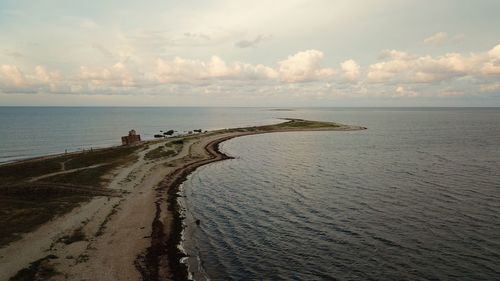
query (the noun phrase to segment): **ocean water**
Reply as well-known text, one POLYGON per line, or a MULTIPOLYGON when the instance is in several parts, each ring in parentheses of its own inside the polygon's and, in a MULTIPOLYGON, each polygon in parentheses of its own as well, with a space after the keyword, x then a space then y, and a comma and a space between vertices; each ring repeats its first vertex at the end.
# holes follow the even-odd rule
POLYGON ((500 109, 446 109, 417 109, 303 109, 284 113, 289 116, 320 120, 328 120, 366 126, 369 130, 353 132, 310 132, 278 133, 241 137, 222 143, 222 151, 236 158, 201 167, 182 185, 182 202, 186 209, 184 249, 189 253, 188 264, 196 279, 227 280, 500 280, 500 109), (199 226, 194 222, 197 218, 201 221, 199 226))
POLYGON ((77 108, 29 107, 0 107, 0 162, 96 147, 120 145, 120 137, 135 128, 146 140, 161 130, 174 129, 181 132, 200 128, 204 130, 266 124, 279 122, 278 117, 290 117, 339 122, 367 126, 369 130, 354 132, 318 132, 278 133, 238 138, 222 143, 222 151, 236 158, 200 167, 183 185, 183 203, 187 208, 184 246, 190 255, 189 264, 198 279, 233 280, 500 280, 500 124, 500 108, 338 108, 296 109, 292 111, 276 111, 260 108, 153 108, 87 107, 77 108), (199 227, 194 222, 195 218, 202 220, 199 227))
POLYGON ((121 136, 126 135, 130 129, 135 129, 145 139, 153 139, 154 134, 158 134, 160 130, 174 129, 181 133, 195 129, 207 130, 273 123, 279 122, 274 117, 280 113, 258 108, 188 108, 172 107, 168 108, 100 107, 0 107, 0 163, 10 161, 44 155, 76 151, 83 149, 121 145, 121 136))

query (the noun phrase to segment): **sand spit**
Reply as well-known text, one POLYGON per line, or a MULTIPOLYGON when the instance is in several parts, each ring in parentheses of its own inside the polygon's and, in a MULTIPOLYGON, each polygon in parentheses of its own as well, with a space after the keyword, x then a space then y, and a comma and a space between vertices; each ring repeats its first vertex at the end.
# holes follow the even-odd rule
MULTIPOLYGON (((184 256, 178 248, 182 229, 182 220, 177 202, 179 187, 186 177, 200 166, 229 158, 218 150, 220 143, 232 138, 248 135, 277 132, 304 131, 349 131, 367 129, 363 127, 343 125, 325 122, 318 122, 295 119, 287 119, 285 123, 264 126, 221 130, 161 141, 147 142, 141 148, 134 151, 134 161, 125 162, 105 175, 107 181, 104 188, 111 191, 110 195, 98 195, 65 214, 56 217, 18 239, 0 248, 0 280, 7 280, 15 276, 19 278, 14 280, 187 280, 187 267, 179 261, 184 256), (183 146, 167 157, 151 158, 151 153, 161 147, 170 147, 175 140, 183 146)), ((51 176, 38 175, 27 180, 46 180, 51 176)), ((82 168, 78 167, 72 170, 80 172, 82 168)))

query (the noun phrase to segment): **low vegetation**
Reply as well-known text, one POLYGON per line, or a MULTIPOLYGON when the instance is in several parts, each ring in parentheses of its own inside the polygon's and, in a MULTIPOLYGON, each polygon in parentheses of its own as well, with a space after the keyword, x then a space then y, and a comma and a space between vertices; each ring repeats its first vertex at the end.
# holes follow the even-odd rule
POLYGON ((341 125, 332 122, 312 121, 305 120, 299 119, 294 119, 288 118, 286 122, 284 122, 272 125, 256 126, 221 130, 227 132, 268 132, 284 130, 315 129, 320 129, 337 128, 341 126, 341 125))
POLYGON ((341 125, 334 123, 330 122, 312 121, 305 120, 299 119, 284 119, 288 122, 285 122, 273 125, 269 125, 257 127, 259 130, 268 131, 288 129, 309 129, 330 128, 337 128, 341 125))
POLYGON ((171 157, 179 153, 182 149, 183 143, 184 143, 183 139, 178 139, 180 140, 176 140, 169 142, 166 143, 165 146, 160 146, 146 153, 144 157, 147 160, 152 160, 171 157))
POLYGON ((84 232, 82 227, 75 229, 70 235, 66 235, 60 238, 59 241, 67 245, 74 243, 74 242, 83 241, 86 239, 86 236, 84 232))
POLYGON ((49 255, 45 257, 34 262, 30 264, 30 266, 19 271, 16 275, 9 279, 9 281, 23 281, 42 280, 46 280, 52 277, 61 273, 56 271, 52 265, 50 264, 50 260, 59 258, 54 255, 49 255))
POLYGON ((80 168, 98 164, 107 163, 113 163, 118 161, 122 161, 127 158, 140 147, 134 146, 130 147, 118 147, 110 149, 104 149, 91 151, 87 151, 78 155, 78 157, 72 157, 66 164, 66 170, 80 168))
POLYGON ((55 216, 64 214, 80 204, 89 200, 95 196, 113 196, 115 192, 100 188, 69 185, 59 185, 48 183, 22 183, 15 185, 0 185, 0 246, 6 244, 19 238, 21 234, 32 231, 42 224, 54 218, 55 216))
MULTIPOLYGON (((96 196, 116 196, 115 192, 103 188, 104 176, 117 167, 135 159, 135 151, 140 147, 119 147, 65 155, 57 157, 27 161, 0 166, 0 247, 20 238, 22 234, 35 230, 39 226, 59 215, 65 214, 82 203, 90 200, 96 196), (31 179, 41 176, 62 172, 62 174, 46 177, 38 181, 31 182, 31 179), (99 164, 105 164, 94 168, 85 169, 85 167, 99 164), (71 173, 72 169, 81 169, 71 173)), ((79 239, 78 232, 68 240, 79 239)))
POLYGON ((35 177, 43 175, 60 171, 61 167, 60 163, 66 161, 68 157, 59 157, 57 158, 44 160, 42 161, 29 161, 5 165, 0 167, 0 183, 7 183, 17 182, 29 179, 31 177, 35 177))
POLYGON ((112 216, 116 214, 118 208, 121 201, 113 205, 112 209, 105 218, 100 225, 98 231, 96 232, 96 236, 100 236, 103 234, 107 224, 112 217, 112 216))

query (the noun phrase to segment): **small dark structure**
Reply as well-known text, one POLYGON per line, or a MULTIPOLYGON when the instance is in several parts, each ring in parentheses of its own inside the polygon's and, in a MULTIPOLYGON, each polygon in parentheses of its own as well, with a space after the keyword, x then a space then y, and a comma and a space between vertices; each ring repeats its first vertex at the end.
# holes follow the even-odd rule
POLYGON ((134 130, 130 130, 128 136, 124 136, 121 138, 122 142, 122 145, 131 145, 133 144, 141 141, 141 139, 140 135, 136 134, 136 131, 134 130))

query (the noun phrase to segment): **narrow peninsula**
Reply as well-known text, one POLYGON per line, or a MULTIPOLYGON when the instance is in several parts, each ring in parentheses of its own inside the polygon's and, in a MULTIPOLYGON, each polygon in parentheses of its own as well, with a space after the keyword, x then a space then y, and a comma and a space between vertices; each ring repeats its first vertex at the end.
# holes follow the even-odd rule
POLYGON ((189 174, 202 165, 230 158, 219 150, 219 144, 232 138, 249 135, 278 132, 319 131, 349 131, 367 129, 363 127, 297 119, 286 119, 281 123, 270 125, 219 130, 158 140, 141 142, 137 145, 115 147, 44 157, 0 165, 0 270, 0 280, 186 280, 188 276, 187 268, 181 261, 183 254, 178 247, 181 238, 182 218, 177 200, 179 187, 189 174))

